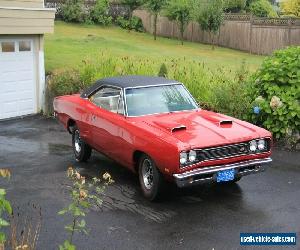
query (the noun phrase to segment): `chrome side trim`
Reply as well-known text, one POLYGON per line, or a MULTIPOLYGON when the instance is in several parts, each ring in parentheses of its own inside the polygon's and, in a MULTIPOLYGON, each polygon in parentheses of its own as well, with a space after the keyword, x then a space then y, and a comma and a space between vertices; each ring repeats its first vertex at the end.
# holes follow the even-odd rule
POLYGON ((178 174, 172 174, 178 187, 184 187, 193 185, 201 183, 205 183, 212 182, 216 181, 216 172, 224 170, 235 169, 236 177, 239 177, 247 175, 264 171, 267 166, 272 162, 272 159, 268 157, 268 158, 249 160, 236 163, 222 165, 200 168, 178 174), (247 167, 251 167, 248 170, 247 167))

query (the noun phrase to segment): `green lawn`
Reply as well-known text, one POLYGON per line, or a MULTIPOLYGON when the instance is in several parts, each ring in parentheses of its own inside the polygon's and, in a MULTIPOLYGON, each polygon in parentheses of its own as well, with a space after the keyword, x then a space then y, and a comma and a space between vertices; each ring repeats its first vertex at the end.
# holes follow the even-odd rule
POLYGON ((55 24, 55 33, 46 35, 45 41, 46 67, 47 71, 79 65, 85 58, 95 57, 100 56, 100 52, 104 50, 109 51, 111 54, 119 56, 134 56, 146 58, 146 57, 162 59, 185 57, 189 60, 194 60, 203 62, 210 67, 223 66, 229 69, 236 69, 244 59, 250 70, 254 70, 259 67, 264 57, 253 55, 235 50, 218 47, 212 52, 211 46, 197 43, 187 42, 182 46, 179 41, 173 39, 159 38, 155 42, 151 35, 143 33, 128 32, 117 27, 110 27, 104 28, 100 26, 91 25, 69 24, 58 21, 55 24))

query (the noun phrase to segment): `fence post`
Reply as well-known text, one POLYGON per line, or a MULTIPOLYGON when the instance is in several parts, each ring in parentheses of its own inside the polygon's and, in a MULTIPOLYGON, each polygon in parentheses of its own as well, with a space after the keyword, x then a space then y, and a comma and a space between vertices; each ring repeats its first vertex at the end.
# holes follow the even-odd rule
POLYGON ((291 34, 292 22, 292 18, 290 17, 288 21, 288 45, 291 46, 292 45, 291 38, 291 34))
POLYGON ((193 43, 193 39, 194 27, 194 22, 191 22, 191 40, 193 43))
POLYGON ((170 21, 172 22, 172 38, 174 38, 174 21, 170 21))
POLYGON ((252 54, 252 30, 253 20, 253 16, 251 13, 250 18, 250 26, 249 30, 250 28, 249 33, 250 31, 249 38, 249 53, 252 54))

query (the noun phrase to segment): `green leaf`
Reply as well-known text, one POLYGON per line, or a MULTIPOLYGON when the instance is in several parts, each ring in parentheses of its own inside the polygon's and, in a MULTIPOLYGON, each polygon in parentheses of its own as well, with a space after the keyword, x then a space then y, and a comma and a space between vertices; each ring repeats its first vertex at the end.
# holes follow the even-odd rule
POLYGON ((0 219, 0 227, 2 227, 9 226, 9 222, 8 222, 5 220, 1 218, 0 219))
POLYGON ((59 246, 59 250, 76 250, 76 246, 72 244, 67 240, 63 243, 64 244, 59 246))
POLYGON ((10 202, 6 200, 3 200, 3 205, 6 211, 10 214, 12 214, 12 208, 10 202))
POLYGON ((6 237, 4 233, 2 232, 0 232, 0 243, 3 244, 5 243, 6 239, 6 237))
POLYGON ((63 215, 67 213, 68 211, 68 209, 64 209, 60 211, 59 210, 58 215, 63 215))

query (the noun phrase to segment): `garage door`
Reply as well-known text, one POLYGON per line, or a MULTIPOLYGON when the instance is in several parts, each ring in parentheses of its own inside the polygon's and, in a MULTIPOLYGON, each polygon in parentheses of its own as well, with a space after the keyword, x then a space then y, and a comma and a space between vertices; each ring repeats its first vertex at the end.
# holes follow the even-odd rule
POLYGON ((34 56, 33 41, 29 39, 16 39, 12 40, 0 38, 0 119, 2 119, 20 116, 31 114, 36 112, 37 108, 36 82, 35 77, 34 56))

